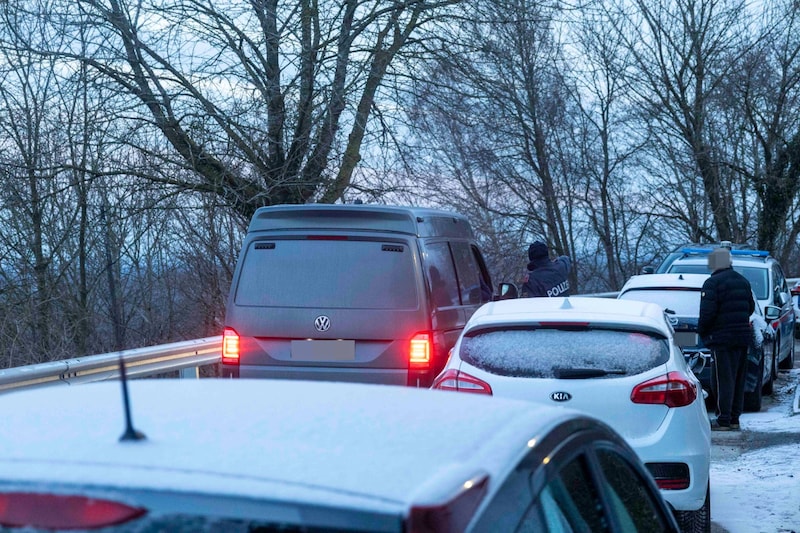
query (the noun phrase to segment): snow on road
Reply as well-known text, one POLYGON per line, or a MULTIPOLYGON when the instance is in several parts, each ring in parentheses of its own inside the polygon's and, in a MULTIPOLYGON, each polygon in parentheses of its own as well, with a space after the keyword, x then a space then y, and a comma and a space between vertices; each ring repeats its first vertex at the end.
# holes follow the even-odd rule
POLYGON ((800 533, 800 414, 793 414, 793 405, 800 380, 800 367, 787 372, 781 370, 772 398, 765 397, 762 411, 758 413, 746 413, 741 417, 742 432, 712 433, 711 498, 712 531, 727 531, 731 533, 800 533))

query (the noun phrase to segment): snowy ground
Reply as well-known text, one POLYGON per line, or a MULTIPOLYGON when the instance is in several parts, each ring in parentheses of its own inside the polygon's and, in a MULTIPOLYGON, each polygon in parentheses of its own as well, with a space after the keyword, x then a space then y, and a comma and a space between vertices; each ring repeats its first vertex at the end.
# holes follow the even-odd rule
POLYGON ((741 418, 742 432, 712 433, 711 496, 712 531, 736 533, 800 533, 800 414, 794 414, 794 403, 800 378, 800 367, 787 372, 781 370, 772 398, 765 397, 762 411, 758 413, 745 413, 741 418))

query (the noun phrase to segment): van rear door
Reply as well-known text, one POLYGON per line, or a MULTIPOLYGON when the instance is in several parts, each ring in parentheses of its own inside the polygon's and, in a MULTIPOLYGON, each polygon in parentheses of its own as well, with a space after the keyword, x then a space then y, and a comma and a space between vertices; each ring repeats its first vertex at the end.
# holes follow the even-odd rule
POLYGON ((228 305, 226 326, 238 333, 240 342, 239 377, 247 377, 355 381, 406 385, 409 379, 409 345, 415 335, 426 332, 429 322, 422 300, 423 290, 419 251, 413 238, 361 234, 281 235, 248 238, 235 277, 235 287, 228 305))

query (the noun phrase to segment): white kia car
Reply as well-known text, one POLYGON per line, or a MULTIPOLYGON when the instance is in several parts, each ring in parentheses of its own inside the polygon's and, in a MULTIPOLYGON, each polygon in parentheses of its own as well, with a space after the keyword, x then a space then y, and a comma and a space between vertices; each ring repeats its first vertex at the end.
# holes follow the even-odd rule
POLYGON ((493 302, 483 306, 473 315, 452 351, 445 369, 434 382, 433 388, 532 401, 541 404, 568 406, 601 419, 621 434, 636 451, 655 479, 664 497, 674 510, 682 531, 710 531, 710 494, 709 473, 711 437, 709 420, 699 381, 688 367, 662 307, 652 303, 588 297, 524 298, 493 302))
POLYGON ((0 530, 21 532, 75 530, 127 532, 313 532, 317 533, 368 532, 667 531, 678 533, 677 524, 646 469, 627 443, 603 422, 571 410, 395 386, 278 380, 218 379, 180 380, 130 380, 127 403, 119 382, 50 387, 0 394, 0 530))

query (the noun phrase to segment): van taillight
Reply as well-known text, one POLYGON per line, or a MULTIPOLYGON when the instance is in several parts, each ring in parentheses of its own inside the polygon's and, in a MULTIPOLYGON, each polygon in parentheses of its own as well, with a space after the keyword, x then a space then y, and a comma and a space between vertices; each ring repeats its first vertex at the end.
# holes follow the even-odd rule
POLYGON ((453 369, 448 369, 436 378, 431 388, 441 390, 446 390, 491 395, 493 394, 491 386, 484 381, 459 370, 453 369))
POLYGON ((697 398, 697 388, 694 382, 690 381, 683 373, 673 371, 636 385, 631 394, 631 402, 641 404, 661 404, 671 407, 681 407, 691 404, 697 398))
POLYGON ((409 368, 418 370, 430 368, 432 347, 431 335, 428 333, 418 333, 410 340, 409 349, 409 368))
POLYGON ((109 500, 72 495, 46 494, 12 492, 10 493, 0 493, 0 526, 16 528, 55 529, 59 530, 76 529, 95 529, 119 525, 137 518, 145 514, 147 510, 109 500))
POLYGON ((222 364, 231 364, 238 365, 240 357, 240 338, 237 332, 231 328, 225 328, 223 333, 222 348, 222 364))

